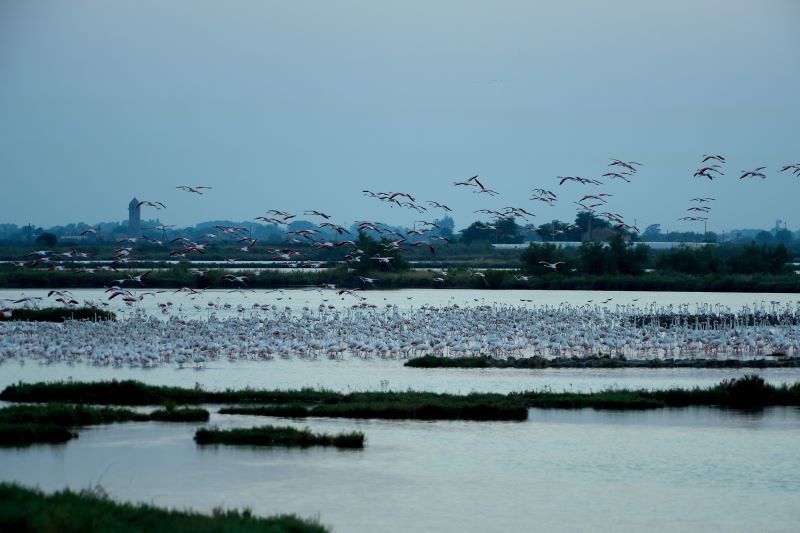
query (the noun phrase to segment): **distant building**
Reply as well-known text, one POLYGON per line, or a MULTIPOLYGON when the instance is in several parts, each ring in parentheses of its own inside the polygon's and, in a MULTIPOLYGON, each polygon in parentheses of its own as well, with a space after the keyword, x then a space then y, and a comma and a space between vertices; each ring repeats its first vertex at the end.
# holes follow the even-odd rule
POLYGON ((129 204, 129 215, 127 237, 141 237, 141 211, 138 199, 133 198, 129 204))

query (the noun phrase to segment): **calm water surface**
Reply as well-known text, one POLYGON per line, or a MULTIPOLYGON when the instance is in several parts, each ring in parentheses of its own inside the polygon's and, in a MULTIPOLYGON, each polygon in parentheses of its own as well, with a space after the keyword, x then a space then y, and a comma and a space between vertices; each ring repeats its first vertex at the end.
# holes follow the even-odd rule
POLYGON ((224 359, 210 362, 206 368, 198 370, 191 367, 182 369, 166 365, 154 368, 96 367, 83 364, 70 365, 63 363, 47 365, 31 362, 22 364, 16 359, 0 364, 0 388, 19 381, 27 382, 73 380, 80 381, 119 379, 133 379, 152 384, 192 387, 198 384, 208 389, 242 388, 295 389, 304 387, 323 388, 338 391, 377 390, 420 390, 466 394, 470 392, 501 392, 549 389, 556 391, 588 392, 612 388, 640 388, 659 389, 677 387, 708 386, 755 371, 772 384, 800 382, 800 368, 774 369, 466 369, 420 369, 403 367, 403 360, 365 359, 349 357, 343 360, 315 359, 277 359, 270 361, 245 360, 232 363, 224 359))
MULTIPOLYGON (((800 412, 793 408, 772 408, 753 414, 706 408, 636 412, 558 411, 532 410, 529 422, 497 423, 335 420, 277 421, 321 431, 362 430, 368 438, 364 451, 267 449, 195 446, 192 437, 196 424, 130 423, 82 430, 80 438, 65 445, 0 450, 0 478, 52 490, 68 486, 78 489, 100 483, 114 498, 209 511, 216 506, 249 507, 261 515, 288 512, 318 517, 337 532, 412 531, 569 531, 582 530, 643 531, 795 531, 800 519, 800 456, 796 451, 800 428, 800 412)), ((224 427, 272 423, 277 419, 214 414, 211 423, 224 427)))
MULTIPOLYGON (((196 424, 135 423, 83 429, 79 439, 62 446, 35 446, 23 449, 0 449, 0 478, 52 490, 67 486, 80 489, 99 483, 115 498, 207 511, 219 506, 252 508, 257 514, 291 513, 315 517, 336 531, 569 531, 582 530, 643 531, 796 531, 800 518, 800 409, 775 407, 754 414, 710 408, 670 409, 642 412, 531 410, 527 423, 497 423, 280 419, 218 415, 214 405, 211 423, 224 427, 281 422, 318 431, 364 430, 368 440, 364 451, 264 449, 196 446, 192 440, 196 424)), ((561 369, 523 370, 409 369, 398 360, 338 360, 217 361, 202 370, 161 367, 153 369, 7 363, 0 365, 0 387, 19 381, 135 379, 149 383, 216 388, 279 388, 322 387, 334 390, 426 390, 457 393, 541 389, 587 391, 616 387, 647 388, 705 386, 749 372, 745 370, 689 369, 561 369)), ((402 290, 365 292, 367 302, 404 308, 449 304, 578 305, 614 298, 609 306, 628 304, 750 306, 777 303, 795 305, 799 295, 537 291, 402 290)), ((143 310, 159 314, 158 302, 174 301, 174 313, 192 317, 207 316, 207 302, 232 306, 217 315, 236 314, 236 307, 267 304, 299 310, 305 305, 351 306, 355 300, 312 289, 277 292, 233 293, 210 291, 195 300, 164 294, 144 301, 143 310)), ((800 369, 758 370, 771 384, 800 381, 800 369)), ((45 295, 43 290, 3 291, 0 299, 45 295)), ((75 290, 78 299, 102 300, 102 290, 75 290)), ((124 309, 116 300, 111 308, 124 309)))
MULTIPOLYGON (((614 309, 618 305, 626 305, 666 307, 688 304, 693 312, 697 306, 728 307, 735 311, 744 306, 770 308, 772 301, 781 306, 789 305, 793 307, 800 305, 800 294, 770 293, 713 293, 691 292, 615 291, 480 290, 458 289, 404 289, 400 290, 367 290, 360 292, 365 302, 379 306, 395 305, 402 310, 423 306, 468 305, 541 305, 557 306, 561 304, 578 305, 599 305, 614 309), (600 303, 610 299, 607 304, 600 303)), ((173 313, 188 317, 203 317, 214 311, 219 316, 235 315, 240 305, 248 311, 255 305, 274 305, 279 308, 287 307, 298 312, 305 306, 312 308, 322 305, 345 308, 359 302, 351 296, 338 296, 335 291, 310 288, 273 291, 260 289, 255 291, 233 292, 222 290, 208 290, 199 296, 191 298, 185 295, 168 292, 144 299, 136 308, 161 316, 158 303, 173 302, 173 313), (220 306, 229 305, 230 309, 210 310, 209 303, 220 306)), ((71 291, 79 302, 88 300, 108 303, 108 308, 123 314, 130 313, 132 309, 118 299, 108 302, 103 289, 76 289, 71 291)), ((47 303, 47 289, 1 289, 0 300, 12 301, 25 296, 42 298, 43 305, 58 305, 52 301, 47 303)), ((130 286, 135 294, 143 291, 130 286)))

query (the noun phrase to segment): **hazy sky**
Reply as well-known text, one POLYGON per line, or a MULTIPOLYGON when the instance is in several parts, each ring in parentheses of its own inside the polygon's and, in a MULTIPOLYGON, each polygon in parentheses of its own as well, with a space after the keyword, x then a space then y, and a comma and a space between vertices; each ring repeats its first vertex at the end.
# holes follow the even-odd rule
POLYGON ((670 229, 703 229, 678 221, 694 196, 717 197, 709 230, 772 225, 780 217, 793 229, 800 227, 800 178, 777 173, 779 165, 800 162, 800 8, 798 0, 728 0, 614 1, 580 0, 420 1, 330 0, 238 1, 56 1, 0 0, 0 221, 41 225, 125 219, 129 198, 160 200, 168 209, 158 213, 163 222, 184 225, 211 218, 250 219, 271 208, 299 212, 310 208, 330 212, 341 224, 363 219, 409 224, 419 215, 364 197, 360 190, 404 191, 451 205, 458 228, 479 217, 471 211, 483 207, 518 206, 537 213, 536 223, 575 217, 574 201, 585 192, 613 193, 608 207, 643 226, 657 222, 670 229), (633 182, 590 188, 556 184, 556 175, 600 176, 613 156, 645 163, 633 182), (729 175, 712 183, 692 177, 703 152, 727 155, 729 175), (492 199, 452 186, 452 181, 475 174, 502 195, 492 199), (552 209, 527 199, 535 186, 557 191, 560 203, 552 209), (767 165, 768 180, 740 182, 737 171, 767 165), (174 189, 183 183, 215 187, 202 198, 174 189))

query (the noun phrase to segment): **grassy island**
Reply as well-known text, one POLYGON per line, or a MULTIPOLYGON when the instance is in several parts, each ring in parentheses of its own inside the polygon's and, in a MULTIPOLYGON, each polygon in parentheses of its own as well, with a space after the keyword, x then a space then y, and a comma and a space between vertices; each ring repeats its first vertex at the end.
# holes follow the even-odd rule
POLYGON ((121 422, 139 421, 203 422, 209 420, 209 412, 203 409, 165 409, 155 411, 149 414, 136 412, 128 409, 104 407, 100 408, 80 405, 48 404, 44 405, 13 405, 0 409, 0 446, 25 446, 37 443, 47 443, 52 444, 63 443, 79 436, 75 428, 121 422))
POLYGON ((525 409, 532 407, 563 408, 633 409, 693 406, 708 406, 752 408, 771 406, 800 406, 800 382, 777 386, 768 384, 758 375, 746 375, 737 379, 725 380, 711 387, 679 388, 661 390, 631 389, 613 389, 584 393, 541 391, 516 392, 507 394, 489 393, 454 394, 410 391, 398 392, 360 392, 344 393, 311 389, 289 390, 261 390, 251 389, 216 391, 147 385, 137 381, 35 383, 10 385, 0 393, 0 400, 32 403, 43 402, 84 403, 110 405, 156 405, 171 401, 177 404, 221 404, 250 406, 254 409, 225 408, 222 412, 296 417, 313 416, 366 418, 405 418, 495 420, 521 420, 526 418, 525 409))
POLYGON ((114 502, 97 491, 74 492, 67 490, 49 494, 8 483, 0 483, 0 531, 10 531, 40 533, 57 531, 66 533, 119 532, 148 533, 159 531, 191 531, 197 533, 225 531, 239 533, 326 533, 327 529, 315 522, 288 515, 263 518, 254 516, 248 511, 216 511, 210 515, 195 512, 161 509, 151 505, 114 502))
POLYGON ((475 421, 502 420, 527 420, 527 408, 519 402, 502 399, 481 399, 444 397, 436 399, 407 399, 349 402, 311 406, 289 405, 229 407, 220 409, 220 414, 243 414, 267 416, 298 417, 355 418, 443 420, 471 420, 475 421))
POLYGON ((360 432, 343 433, 334 435, 313 433, 307 428, 300 430, 290 427, 266 426, 223 430, 212 428, 204 428, 197 431, 194 438, 198 445, 216 444, 262 446, 284 446, 288 447, 333 446, 339 448, 360 449, 364 447, 365 435, 360 432))

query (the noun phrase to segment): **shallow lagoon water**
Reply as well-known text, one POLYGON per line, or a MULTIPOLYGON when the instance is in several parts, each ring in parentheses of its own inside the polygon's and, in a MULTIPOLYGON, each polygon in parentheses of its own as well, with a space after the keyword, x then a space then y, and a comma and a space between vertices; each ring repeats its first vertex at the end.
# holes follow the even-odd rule
POLYGON ((213 414, 211 423, 226 427, 280 422, 321 431, 364 430, 368 440, 363 451, 265 449, 215 446, 197 447, 191 439, 197 424, 134 423, 82 429, 80 438, 65 445, 0 450, 0 478, 52 490, 68 486, 79 489, 99 483, 115 498, 209 511, 218 506, 249 508, 260 514, 288 512, 318 517, 335 531, 573 531, 578 530, 795 531, 800 515, 800 456, 795 452, 800 430, 800 412, 795 408, 771 408, 754 414, 709 408, 690 408, 640 412, 624 412, 532 410, 529 422, 516 423, 424 422, 413 421, 295 420, 213 414))
MULTIPOLYGON (((613 309, 618 305, 625 305, 667 307, 688 304, 691 312, 699 305, 710 305, 712 309, 729 307, 735 311, 746 305, 769 310, 772 304, 795 307, 800 304, 800 294, 782 293, 710 293, 696 292, 523 290, 415 289, 389 290, 376 289, 358 292, 366 303, 378 306, 395 305, 401 310, 426 306, 525 305, 531 306, 596 305, 613 309)), ((239 291, 209 290, 195 297, 166 292, 153 297, 147 297, 135 307, 161 317, 160 303, 172 302, 173 314, 193 318, 207 317, 212 312, 221 317, 235 315, 240 304, 247 313, 255 305, 274 305, 279 309, 287 307, 296 312, 307 306, 315 310, 319 305, 332 305, 342 310, 362 301, 350 296, 338 296, 335 291, 310 287, 305 289, 239 291), (211 309, 209 303, 221 306, 228 304, 230 309, 211 309)), ((108 302, 103 289, 73 289, 72 294, 82 303, 86 300, 108 303, 108 308, 124 315, 133 310, 118 299, 108 302)), ((52 300, 48 303, 46 289, 0 289, 0 300, 12 301, 24 297, 42 297, 42 305, 57 305, 52 300)), ((136 294, 147 291, 128 286, 136 294)))
POLYGON ((207 368, 197 369, 190 366, 182 369, 169 365, 151 368, 131 367, 98 367, 80 363, 72 365, 64 363, 43 364, 10 360, 0 364, 0 388, 19 382, 57 381, 68 380, 80 381, 133 379, 156 385, 170 385, 188 387, 199 385, 210 390, 230 388, 295 389, 306 387, 330 389, 336 391, 392 390, 404 391, 409 389, 462 394, 473 392, 506 392, 549 389, 555 391, 591 392, 611 388, 640 388, 657 389, 714 385, 725 379, 736 378, 748 373, 756 373, 772 384, 800 382, 800 368, 770 369, 649 369, 640 368, 618 369, 426 369, 404 367, 402 359, 363 359, 349 356, 343 360, 317 359, 276 359, 269 361, 243 360, 231 363, 224 359, 208 363, 207 368))
MULTIPOLYGON (((114 498, 209 511, 216 507, 248 507, 259 514, 289 513, 317 517, 336 531, 572 531, 576 530, 795 531, 800 519, 800 409, 773 408, 751 413, 712 408, 665 409, 642 412, 578 410, 531 410, 527 423, 493 423, 307 419, 303 420, 218 415, 214 405, 211 423, 222 427, 282 423, 330 432, 358 429, 367 434, 367 447, 361 451, 197 447, 191 439, 198 424, 132 423, 83 429, 78 439, 61 446, 35 446, 24 449, 0 449, 0 478, 52 490, 68 486, 79 490, 100 483, 114 498)), ((402 360, 348 358, 343 361, 296 359, 266 361, 212 362, 204 369, 101 367, 8 361, 0 366, 0 387, 19 381, 135 379, 149 383, 212 388, 281 388, 320 387, 335 390, 424 390, 459 393, 540 389, 589 391, 615 387, 648 388, 707 386, 754 371, 773 384, 800 381, 800 369, 733 370, 715 369, 414 369, 402 367, 402 360)), ((407 308, 424 304, 577 305, 614 298, 610 305, 650 302, 666 305, 717 303, 724 306, 795 304, 799 295, 671 293, 619 293, 576 291, 445 291, 367 291, 367 301, 407 308)), ((159 312, 157 302, 172 298, 186 316, 206 316, 206 302, 230 303, 233 309, 217 311, 218 315, 235 314, 236 305, 273 304, 280 306, 352 305, 329 292, 293 290, 282 293, 226 293, 212 290, 193 302, 177 295, 144 302, 146 312, 159 312)), ((43 291, 0 291, 0 298, 39 294, 43 291)), ((99 299, 101 290, 77 291, 78 299, 99 299)))

